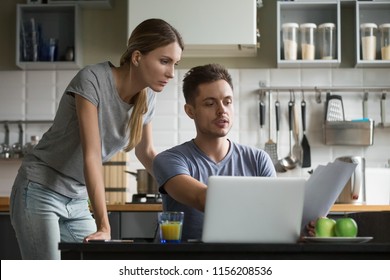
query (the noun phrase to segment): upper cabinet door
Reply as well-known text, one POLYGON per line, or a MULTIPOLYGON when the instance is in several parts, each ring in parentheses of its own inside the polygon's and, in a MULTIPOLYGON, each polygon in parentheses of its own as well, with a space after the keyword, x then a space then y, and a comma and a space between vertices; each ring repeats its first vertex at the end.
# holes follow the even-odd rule
POLYGON ((341 34, 340 1, 309 1, 277 2, 277 63, 279 68, 294 68, 299 67, 303 68, 307 67, 309 68, 338 67, 341 62, 341 34), (309 44, 303 40, 305 35, 305 28, 302 27, 314 25, 313 34, 314 39, 313 44, 309 44), (295 36, 290 38, 286 35, 289 31, 285 29, 290 28, 294 27, 295 36), (308 60, 305 53, 308 49, 315 53, 308 60), (293 51, 294 55, 290 55, 293 51))
POLYGON ((356 65, 358 67, 383 67, 387 68, 390 67, 389 48, 390 48, 389 37, 389 29, 385 30, 381 30, 386 26, 389 26, 390 22, 390 1, 385 2, 356 2, 356 65), (370 27, 377 26, 373 28, 372 33, 368 32, 364 32, 364 27, 370 27))
POLYGON ((183 57, 233 57, 256 56, 257 52, 256 21, 257 13, 256 0, 195 0, 128 0, 128 21, 129 30, 128 35, 142 21, 149 18, 160 18, 165 20, 177 29, 182 35, 185 45, 185 49, 183 53, 183 57))

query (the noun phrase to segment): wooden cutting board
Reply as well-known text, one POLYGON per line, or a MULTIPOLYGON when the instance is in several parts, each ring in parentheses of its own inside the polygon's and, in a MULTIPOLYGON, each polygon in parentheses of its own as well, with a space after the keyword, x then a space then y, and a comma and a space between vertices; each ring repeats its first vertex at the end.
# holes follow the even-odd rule
POLYGON ((104 179, 106 194, 106 200, 107 204, 113 205, 118 204, 126 204, 127 175, 124 171, 126 166, 126 153, 122 152, 119 152, 112 157, 110 161, 104 164, 104 179))

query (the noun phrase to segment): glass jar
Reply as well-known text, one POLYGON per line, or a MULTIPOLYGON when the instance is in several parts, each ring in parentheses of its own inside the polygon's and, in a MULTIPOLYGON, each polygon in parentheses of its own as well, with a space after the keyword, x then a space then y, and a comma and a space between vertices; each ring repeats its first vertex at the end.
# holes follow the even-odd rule
POLYGON ((299 25, 296 23, 286 23, 282 25, 283 44, 284 50, 284 59, 287 60, 296 60, 297 58, 298 44, 298 31, 299 25))
POLYGON ((326 60, 331 60, 336 58, 336 25, 333 23, 324 23, 318 26, 318 38, 320 53, 320 58, 326 60))
POLYGON ((381 25, 380 24, 379 28, 381 35, 381 56, 382 60, 390 60, 390 23, 385 23, 381 25))
POLYGON ((302 60, 314 60, 315 58, 315 37, 317 26, 316 24, 312 23, 305 23, 300 25, 301 50, 302 54, 302 60))
POLYGON ((376 38, 377 29, 377 25, 374 23, 365 23, 360 25, 361 35, 362 57, 363 60, 375 60, 376 58, 376 44, 377 36, 376 38))

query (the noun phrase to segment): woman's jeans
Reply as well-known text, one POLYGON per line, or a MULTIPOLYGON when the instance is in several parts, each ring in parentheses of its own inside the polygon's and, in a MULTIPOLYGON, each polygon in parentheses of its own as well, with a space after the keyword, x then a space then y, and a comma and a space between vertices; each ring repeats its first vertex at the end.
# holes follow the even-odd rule
POLYGON ((87 199, 72 199, 51 190, 37 183, 32 182, 19 173, 12 188, 10 206, 11 222, 15 230, 21 254, 23 259, 60 259, 60 252, 58 249, 58 242, 82 242, 86 236, 96 231, 96 224, 89 210, 87 199))

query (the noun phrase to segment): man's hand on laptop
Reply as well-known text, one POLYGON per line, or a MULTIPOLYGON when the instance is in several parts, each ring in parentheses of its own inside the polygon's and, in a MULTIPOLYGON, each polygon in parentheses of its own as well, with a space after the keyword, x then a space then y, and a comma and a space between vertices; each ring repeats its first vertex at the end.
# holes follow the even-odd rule
POLYGON ((305 228, 305 232, 301 234, 301 238, 300 236, 301 241, 304 239, 302 238, 306 236, 315 237, 315 227, 316 221, 314 220, 312 221, 311 221, 307 224, 305 228))
POLYGON ((310 221, 308 225, 306 225, 306 229, 308 236, 314 237, 315 235, 315 227, 316 221, 314 220, 315 221, 310 221))

